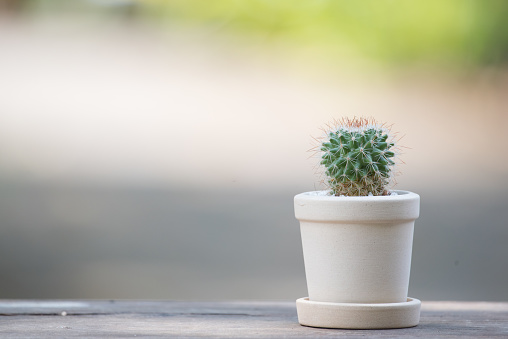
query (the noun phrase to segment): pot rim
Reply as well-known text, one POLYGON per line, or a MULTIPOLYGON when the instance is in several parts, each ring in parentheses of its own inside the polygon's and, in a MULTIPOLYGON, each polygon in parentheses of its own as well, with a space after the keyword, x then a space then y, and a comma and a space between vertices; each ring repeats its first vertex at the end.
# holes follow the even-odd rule
POLYGON ((419 215, 419 210, 420 196, 413 192, 401 190, 394 190, 398 195, 382 196, 365 196, 341 197, 325 195, 317 195, 325 191, 312 191, 299 194, 294 197, 295 216, 299 221, 322 222, 345 222, 349 223, 376 222, 384 223, 389 222, 393 222, 414 221, 419 215))
POLYGON ((404 190, 393 190, 389 191, 397 193, 397 195, 371 196, 342 196, 326 195, 322 192, 329 192, 325 190, 318 190, 316 191, 310 191, 301 193, 295 196, 295 198, 299 196, 305 197, 310 199, 319 200, 328 200, 332 201, 341 200, 368 200, 372 201, 381 200, 388 200, 386 199, 395 200, 399 200, 414 199, 415 197, 419 197, 419 195, 413 192, 404 190))

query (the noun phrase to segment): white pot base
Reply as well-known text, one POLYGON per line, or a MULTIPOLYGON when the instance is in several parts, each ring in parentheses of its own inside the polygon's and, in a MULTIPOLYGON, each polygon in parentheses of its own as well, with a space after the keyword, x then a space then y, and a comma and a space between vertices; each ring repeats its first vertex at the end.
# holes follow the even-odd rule
POLYGON ((305 326, 327 328, 356 329, 377 329, 400 328, 413 327, 419 324, 421 302, 417 299, 411 298, 407 298, 407 302, 395 303, 380 303, 370 304, 348 303, 335 303, 310 301, 308 297, 298 299, 296 303, 299 323, 305 326))

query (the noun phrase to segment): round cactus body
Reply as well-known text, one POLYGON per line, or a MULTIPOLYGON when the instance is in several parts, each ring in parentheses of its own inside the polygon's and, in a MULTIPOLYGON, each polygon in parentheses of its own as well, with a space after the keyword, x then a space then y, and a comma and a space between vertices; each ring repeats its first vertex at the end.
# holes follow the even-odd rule
POLYGON ((389 183, 392 176, 392 168, 395 163, 392 159, 395 157, 393 136, 390 135, 390 130, 372 119, 360 118, 348 119, 346 118, 335 122, 333 127, 327 130, 320 146, 321 154, 321 164, 324 168, 331 194, 348 196, 387 195, 386 187, 389 183))

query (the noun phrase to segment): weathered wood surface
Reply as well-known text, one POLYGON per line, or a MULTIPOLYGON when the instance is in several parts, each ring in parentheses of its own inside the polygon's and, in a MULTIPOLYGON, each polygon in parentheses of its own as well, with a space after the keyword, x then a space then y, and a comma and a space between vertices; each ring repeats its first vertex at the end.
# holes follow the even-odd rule
POLYGON ((322 329, 299 326, 294 302, 192 302, 156 301, 38 301, 4 300, 0 302, 0 337, 35 337, 39 338, 70 337, 163 337, 256 338, 279 337, 303 338, 312 337, 371 337, 376 338, 415 337, 438 338, 491 337, 508 338, 508 303, 458 302, 422 302, 421 324, 414 328, 385 330, 350 330, 322 329))

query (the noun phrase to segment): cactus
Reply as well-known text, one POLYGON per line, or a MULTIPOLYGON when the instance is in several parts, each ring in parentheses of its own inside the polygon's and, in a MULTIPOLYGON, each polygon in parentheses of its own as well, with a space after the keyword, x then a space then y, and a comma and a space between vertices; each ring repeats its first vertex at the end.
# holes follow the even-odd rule
POLYGON ((392 168, 395 164, 394 159, 396 155, 394 138, 389 128, 385 127, 385 124, 380 124, 371 118, 355 118, 351 119, 347 118, 336 121, 325 130, 326 135, 322 138, 320 143, 321 159, 320 163, 324 168, 324 172, 327 178, 326 183, 329 187, 331 195, 342 196, 365 196, 372 195, 376 196, 389 194, 387 187, 392 178, 392 168))

